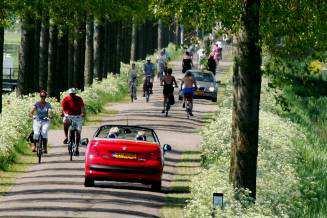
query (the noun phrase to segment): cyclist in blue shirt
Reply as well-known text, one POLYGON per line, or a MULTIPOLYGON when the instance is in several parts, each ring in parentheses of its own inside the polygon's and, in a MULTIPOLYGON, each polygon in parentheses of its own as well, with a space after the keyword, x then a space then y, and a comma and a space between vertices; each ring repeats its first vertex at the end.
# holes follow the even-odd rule
POLYGON ((51 112, 52 108, 50 103, 46 101, 47 93, 46 91, 42 90, 40 93, 40 101, 36 102, 31 110, 29 115, 34 118, 33 121, 33 137, 34 143, 33 152, 36 152, 36 143, 38 139, 40 133, 42 136, 42 141, 44 148, 44 153, 47 153, 48 129, 49 131, 51 112), (33 115, 36 114, 35 116, 33 115))
POLYGON ((143 95, 145 98, 145 93, 147 89, 147 88, 151 89, 150 90, 151 95, 152 94, 153 82, 153 80, 155 72, 155 67, 153 63, 151 63, 151 61, 150 57, 147 57, 146 62, 144 65, 143 71, 144 73, 145 79, 143 85, 143 95), (149 87, 148 87, 147 86, 147 77, 150 77, 150 83, 149 87))

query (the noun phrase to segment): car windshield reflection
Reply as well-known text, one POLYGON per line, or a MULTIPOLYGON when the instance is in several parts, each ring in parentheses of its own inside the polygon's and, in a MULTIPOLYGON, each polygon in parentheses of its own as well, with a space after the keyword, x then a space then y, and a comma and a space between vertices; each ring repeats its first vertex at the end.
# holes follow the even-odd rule
POLYGON ((197 72, 193 72, 193 76, 196 81, 207 82, 214 82, 214 79, 212 75, 208 73, 197 72))

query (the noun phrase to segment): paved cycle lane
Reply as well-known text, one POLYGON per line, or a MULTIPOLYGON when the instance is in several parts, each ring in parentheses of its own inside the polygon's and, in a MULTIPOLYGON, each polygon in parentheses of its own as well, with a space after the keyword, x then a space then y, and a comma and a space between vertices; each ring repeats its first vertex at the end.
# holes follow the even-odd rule
MULTIPOLYGON (((191 150, 195 151, 199 149, 201 138, 198 132, 204 124, 204 118, 209 113, 215 111, 216 107, 214 103, 204 100, 196 100, 194 107, 194 117, 187 119, 185 110, 181 108, 181 103, 177 101, 177 89, 175 93, 176 103, 172 108, 167 118, 162 113, 162 89, 157 80, 154 85, 154 93, 147 104, 141 96, 133 103, 113 103, 106 106, 119 112, 115 115, 101 117, 101 124, 120 124, 139 125, 154 128, 159 137, 161 144, 167 143, 172 145, 173 151, 166 156, 166 164, 163 177, 163 193, 151 192, 148 186, 135 183, 103 182, 96 182, 96 187, 84 188, 84 147, 81 147, 80 155, 70 162, 66 146, 62 144, 64 137, 63 130, 50 130, 49 135, 49 142, 52 146, 42 163, 33 165, 18 178, 12 189, 0 199, 0 216, 9 217, 158 217, 160 208, 165 204, 165 193, 169 192, 169 184, 173 179, 176 172, 175 167, 181 153, 191 150)), ((84 126, 82 136, 91 138, 99 124, 92 126, 84 126)), ((180 62, 171 62, 176 78, 182 78, 180 62)))

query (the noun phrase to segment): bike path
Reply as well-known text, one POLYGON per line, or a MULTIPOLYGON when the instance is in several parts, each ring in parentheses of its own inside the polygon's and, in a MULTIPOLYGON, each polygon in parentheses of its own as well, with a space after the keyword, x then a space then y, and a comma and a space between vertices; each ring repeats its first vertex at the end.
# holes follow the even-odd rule
MULTIPOLYGON (((63 130, 50 130, 49 135, 49 142, 52 146, 48 153, 43 159, 43 163, 32 165, 27 172, 23 173, 8 193, 3 196, 0 201, 0 217, 158 217, 160 208, 165 204, 165 193, 169 192, 169 184, 176 174, 175 166, 181 153, 191 150, 198 152, 201 139, 199 131, 204 124, 203 118, 210 112, 214 112, 216 108, 215 104, 205 100, 195 100, 194 109, 194 117, 187 119, 185 110, 181 108, 181 103, 177 102, 177 91, 175 91, 176 104, 171 108, 168 118, 161 113, 162 107, 162 89, 157 81, 154 82, 154 93, 147 104, 138 92, 138 99, 133 103, 115 103, 106 105, 111 109, 118 110, 118 115, 102 117, 101 124, 118 124, 141 125, 155 129, 159 137, 161 144, 167 143, 172 145, 173 151, 166 156, 163 180, 163 193, 153 192, 145 185, 135 183, 103 182, 96 182, 96 187, 85 188, 83 184, 84 180, 84 146, 80 150, 80 155, 70 162, 66 146, 62 144, 64 137, 63 130)), ((84 126, 82 136, 91 138, 98 125, 93 126, 84 126)), ((180 61, 171 63, 177 80, 182 77, 180 61)))

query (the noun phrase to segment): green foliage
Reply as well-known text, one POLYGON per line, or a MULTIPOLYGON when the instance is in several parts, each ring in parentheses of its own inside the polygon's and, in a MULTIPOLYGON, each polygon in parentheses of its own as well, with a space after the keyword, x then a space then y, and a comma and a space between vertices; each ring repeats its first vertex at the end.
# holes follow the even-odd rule
MULTIPOLYGON (((186 208, 187 217, 209 217, 212 210, 212 205, 211 198, 213 192, 224 192, 225 206, 224 210, 216 210, 217 217, 223 216, 228 217, 245 217, 276 216, 280 217, 294 214, 297 209, 302 206, 300 190, 300 181, 296 172, 297 148, 295 141, 301 141, 306 144, 308 143, 303 133, 297 129, 297 125, 271 112, 263 110, 274 106, 274 102, 271 95, 265 95, 261 98, 268 98, 263 103, 260 114, 259 145, 258 167, 257 178, 257 197, 255 206, 250 203, 247 191, 237 192, 241 200, 237 202, 234 197, 234 190, 232 186, 229 182, 229 167, 230 159, 232 98, 231 83, 228 83, 227 91, 220 101, 218 110, 212 121, 203 129, 202 134, 204 138, 202 146, 202 164, 208 169, 203 169, 200 175, 194 177, 191 187, 191 192, 192 198, 186 208)), ((264 89, 265 87, 267 83, 264 83, 264 89)))

